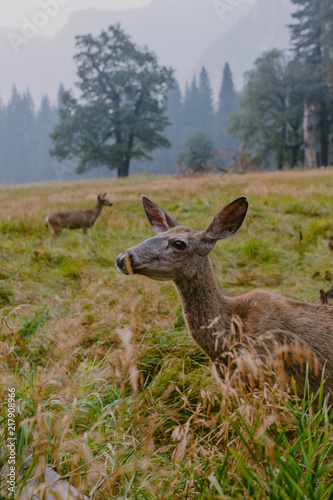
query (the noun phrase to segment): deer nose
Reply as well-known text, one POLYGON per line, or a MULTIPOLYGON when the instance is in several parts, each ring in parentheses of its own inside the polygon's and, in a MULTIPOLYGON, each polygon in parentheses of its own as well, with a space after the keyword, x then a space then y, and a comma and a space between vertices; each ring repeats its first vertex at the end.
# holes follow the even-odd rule
POLYGON ((116 264, 117 268, 121 270, 125 269, 125 265, 124 261, 125 253, 123 252, 117 256, 116 260, 116 264))
POLYGON ((126 255, 127 254, 129 258, 131 267, 133 267, 133 261, 131 255, 128 253, 130 252, 121 252, 123 253, 119 254, 116 260, 116 265, 119 270, 126 274, 128 274, 127 268, 126 267, 126 263, 125 259, 126 255))

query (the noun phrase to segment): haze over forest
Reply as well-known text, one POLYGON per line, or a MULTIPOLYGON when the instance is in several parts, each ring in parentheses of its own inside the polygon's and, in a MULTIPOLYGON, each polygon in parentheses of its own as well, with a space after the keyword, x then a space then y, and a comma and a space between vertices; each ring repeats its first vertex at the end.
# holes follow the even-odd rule
POLYGON ((291 168, 306 164, 304 108, 306 102, 315 124, 311 140, 312 166, 328 165, 332 156, 332 128, 331 97, 333 10, 329 2, 322 0, 315 4, 308 0, 244 0, 236 3, 229 0, 153 0, 145 6, 120 10, 90 8, 74 11, 53 37, 45 27, 60 19, 69 0, 39 0, 35 11, 21 18, 21 25, 0 27, 0 60, 3 70, 0 86, 0 183, 15 183, 86 177, 124 176, 141 171, 156 174, 190 171, 243 169, 247 168, 278 169, 291 168))

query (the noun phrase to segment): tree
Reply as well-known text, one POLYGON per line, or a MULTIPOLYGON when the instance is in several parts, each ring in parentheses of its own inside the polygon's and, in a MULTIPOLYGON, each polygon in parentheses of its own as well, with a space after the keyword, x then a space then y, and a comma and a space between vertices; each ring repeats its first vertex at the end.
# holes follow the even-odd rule
POLYGON ((238 99, 237 92, 235 91, 232 74, 229 64, 226 62, 223 72, 223 76, 219 94, 217 114, 216 115, 216 143, 221 150, 232 151, 238 149, 239 145, 239 141, 236 140, 227 133, 228 121, 230 116, 238 111, 238 99))
POLYGON ((203 130, 197 130, 192 136, 188 136, 185 140, 183 146, 184 150, 180 152, 177 156, 177 162, 186 166, 193 170, 194 172, 198 172, 206 169, 208 165, 208 161, 213 155, 213 142, 208 134, 203 130))
POLYGON ((282 51, 274 50, 262 55, 255 63, 255 68, 247 74, 247 85, 240 102, 241 112, 231 116, 228 131, 241 138, 241 151, 250 154, 253 162, 260 165, 264 164, 268 165, 274 162, 278 169, 282 169, 284 164, 288 161, 294 166, 297 162, 297 155, 299 148, 302 143, 300 130, 303 118, 303 98, 295 80, 296 63, 288 63, 282 51), (294 151, 290 161, 290 150, 294 151))
POLYGON ((133 166, 134 170, 138 170, 143 168, 150 173, 159 174, 170 174, 172 168, 174 167, 176 158, 176 153, 180 150, 182 145, 183 125, 183 110, 181 90, 176 79, 175 79, 173 87, 168 90, 167 95, 167 109, 166 114, 169 124, 165 130, 165 135, 171 146, 169 149, 161 148, 156 149, 153 153, 153 159, 148 171, 147 166, 135 161, 133 166))
POLYGON ((327 0, 291 0, 297 9, 292 15, 296 22, 290 26, 295 53, 306 70, 306 77, 304 81, 304 85, 306 92, 306 100, 310 102, 315 106, 318 118, 318 123, 320 132, 321 152, 321 165, 328 165, 329 137, 330 124, 329 107, 329 90, 327 84, 327 56, 330 60, 333 57, 331 49, 325 51, 325 44, 329 35, 329 18, 325 20, 324 11, 325 7, 328 16, 332 16, 331 2, 327 0))
POLYGON ((213 97, 212 90, 209 77, 205 67, 202 67, 199 78, 198 95, 198 113, 200 121, 200 128, 204 130, 212 137, 214 132, 214 114, 213 97))
POLYGON ((304 135, 305 157, 305 161, 304 163, 305 167, 313 168, 317 168, 316 143, 316 115, 314 107, 305 100, 304 111, 304 135))
POLYGON ((132 158, 142 158, 151 159, 149 153, 159 146, 169 147, 169 141, 161 134, 169 123, 165 115, 166 105, 166 93, 173 83, 173 71, 163 66, 159 66, 155 54, 145 49, 140 50, 117 24, 94 38, 90 35, 76 37, 77 54, 74 56, 77 63, 79 80, 77 86, 81 95, 76 99, 69 90, 62 95, 63 108, 59 110, 60 122, 51 135, 55 145, 51 153, 59 160, 76 157, 79 161, 77 171, 81 173, 98 165, 105 165, 110 169, 117 169, 119 177, 129 176, 130 162, 132 158))
POLYGON ((298 164, 299 154, 304 141, 303 124, 303 110, 306 97, 304 86, 304 70, 298 59, 297 55, 296 57, 288 62, 284 72, 285 87, 286 93, 286 120, 287 124, 286 133, 286 148, 285 155, 291 167, 296 167, 298 164))
POLYGON ((186 84, 184 99, 183 114, 183 133, 185 137, 190 135, 194 133, 197 129, 201 128, 200 124, 201 122, 200 118, 199 99, 199 92, 195 75, 194 74, 191 85, 186 84))
POLYGON ((326 72, 326 79, 332 90, 333 82, 333 24, 333 4, 331 0, 322 0, 322 18, 324 21, 323 47, 324 51, 324 64, 326 72))
POLYGON ((58 115, 56 109, 52 106, 48 97, 44 96, 42 99, 40 107, 36 115, 36 129, 37 133, 36 144, 36 149, 38 153, 38 163, 35 170, 39 181, 53 179, 53 175, 49 151, 52 145, 50 133, 58 122, 58 115))
MULTIPOLYGON (((183 108, 181 91, 178 82, 175 80, 174 86, 168 91, 167 98, 168 102, 167 113, 167 117, 170 123, 166 130, 166 136, 172 147, 167 151, 167 155, 163 154, 167 162, 164 169, 164 173, 170 173, 170 168, 174 165, 176 153, 181 149, 182 142, 183 114, 183 108)), ((161 157, 160 165, 163 159, 161 157)))
POLYGON ((35 146, 36 140, 34 105, 29 91, 25 92, 21 97, 14 85, 11 97, 8 104, 3 111, 4 113, 4 140, 5 148, 3 152, 6 162, 6 174, 7 182, 27 182, 35 180, 34 176, 37 159, 37 155, 35 146))
MULTIPOLYGON (((172 147, 167 151, 169 158, 174 157, 176 151, 180 149, 182 144, 183 112, 182 96, 180 88, 176 79, 174 85, 167 93, 167 117, 169 121, 169 125, 166 129, 166 135, 172 147)), ((169 170, 172 163, 172 160, 169 166, 169 170)))

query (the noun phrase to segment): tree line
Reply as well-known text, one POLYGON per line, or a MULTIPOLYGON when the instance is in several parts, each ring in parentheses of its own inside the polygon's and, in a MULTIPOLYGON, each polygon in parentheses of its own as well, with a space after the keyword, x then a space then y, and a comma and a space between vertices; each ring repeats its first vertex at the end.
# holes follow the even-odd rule
POLYGON ((79 96, 69 90, 62 95, 63 106, 60 110, 60 122, 51 134, 54 144, 51 153, 60 161, 67 159, 78 161, 77 171, 81 173, 103 164, 110 170, 116 170, 119 177, 129 176, 130 163, 134 167, 157 173, 168 172, 177 159, 176 153, 180 151, 184 140, 193 133, 199 133, 206 145, 215 142, 220 147, 229 147, 236 142, 226 133, 227 113, 237 111, 237 95, 234 89, 230 67, 225 66, 217 112, 215 113, 212 90, 208 73, 203 66, 198 78, 194 76, 191 84, 187 85, 183 97, 172 68, 159 65, 155 54, 146 48, 140 49, 123 30, 119 25, 113 25, 96 37, 89 35, 76 37, 77 86, 79 96), (148 161, 153 159, 152 168, 147 168, 148 161), (164 148, 170 148, 168 154, 164 148))
POLYGON ((21 94, 13 87, 11 98, 6 105, 0 102, 0 146, 1 150, 0 169, 0 183, 19 183, 50 180, 56 178, 51 167, 52 161, 48 151, 51 146, 51 141, 49 134, 58 121, 57 107, 51 104, 47 95, 42 100, 39 109, 36 109, 29 90, 21 94))
POLYGON ((0 145, 2 152, 0 163, 0 183, 25 182, 74 177, 78 175, 93 177, 112 175, 126 176, 141 169, 153 173, 169 173, 180 165, 189 167, 194 171, 207 168, 211 165, 221 169, 232 167, 232 163, 252 164, 265 168, 281 168, 303 165, 311 156, 317 165, 328 165, 332 157, 333 87, 333 5, 331 0, 291 0, 296 7, 291 27, 291 50, 287 53, 277 50, 267 52, 257 59, 252 70, 246 73, 246 83, 240 99, 234 87, 231 70, 227 63, 224 68, 218 99, 215 103, 208 73, 204 67, 187 85, 183 94, 171 68, 160 65, 154 53, 138 47, 119 25, 111 26, 97 36, 87 35, 76 37, 77 82, 75 91, 60 89, 57 103, 53 105, 45 96, 37 112, 29 91, 20 95, 14 87, 10 101, 6 105, 0 102, 0 145), (312 155, 303 155, 312 147, 312 155))
MULTIPOLYGON (((87 131, 86 146, 91 158, 91 163, 80 162, 79 157, 72 154, 58 159, 50 154, 55 142, 51 137, 61 126, 61 120, 65 121, 71 115, 69 107, 70 94, 60 84, 57 102, 53 103, 45 95, 37 109, 28 90, 21 95, 14 86, 8 104, 0 103, 0 145, 2 153, 0 161, 0 183, 18 183, 66 179, 72 179, 78 177, 95 177, 113 175, 117 164, 113 157, 109 165, 102 155, 106 153, 101 150, 96 151, 91 147, 93 139, 93 124, 96 123, 96 132, 103 120, 102 114, 88 115, 87 120, 87 131)), ((147 150, 141 158, 139 150, 132 158, 132 171, 148 171, 155 174, 176 172, 178 158, 188 138, 193 136, 210 143, 208 156, 215 147, 225 150, 235 150, 235 139, 226 133, 228 115, 238 110, 237 103, 238 95, 234 87, 230 66, 225 64, 218 101, 215 105, 209 76, 204 66, 198 76, 194 76, 192 82, 187 85, 183 94, 176 79, 173 75, 171 84, 166 93, 163 128, 164 132, 163 141, 156 146, 151 137, 147 137, 154 147, 149 156, 147 150), (148 156, 153 161, 147 161, 148 156)), ((63 141, 68 140, 68 130, 63 130, 63 141)), ((199 169, 202 161, 193 168, 199 169)), ((106 148, 111 141, 107 137, 106 148)))
POLYGON ((254 68, 246 74, 246 86, 240 101, 240 112, 231 116, 228 131, 241 140, 240 151, 249 155, 251 162, 265 167, 273 165, 280 169, 286 166, 292 167, 305 164, 304 151, 310 146, 304 139, 304 117, 307 111, 312 110, 314 115, 312 135, 314 139, 315 159, 318 166, 327 166, 332 159, 333 86, 333 4, 331 0, 291 0, 296 8, 293 14, 293 22, 290 26, 291 42, 291 55, 278 50, 273 50, 263 54, 255 63, 254 68))

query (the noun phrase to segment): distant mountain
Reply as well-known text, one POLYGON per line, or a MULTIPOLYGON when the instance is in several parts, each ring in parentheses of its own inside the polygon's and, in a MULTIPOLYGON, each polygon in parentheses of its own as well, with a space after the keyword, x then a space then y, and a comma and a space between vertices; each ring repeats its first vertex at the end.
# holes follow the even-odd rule
POLYGON ((242 89, 244 82, 244 73, 252 68, 255 60, 264 52, 274 48, 287 49, 290 45, 290 35, 288 27, 292 20, 291 16, 292 6, 290 0, 257 0, 253 7, 247 13, 228 33, 223 35, 207 49, 192 68, 192 73, 198 73, 204 64, 210 76, 213 88, 217 91, 221 83, 223 68, 226 62, 229 62, 237 89, 242 89))
POLYGON ((33 98, 39 100, 44 93, 55 99, 60 82, 63 82, 66 88, 71 87, 75 79, 75 67, 73 61, 75 35, 90 33, 96 34, 110 25, 117 22, 132 36, 134 42, 140 45, 146 45, 157 54, 161 63, 171 66, 177 70, 177 77, 182 85, 189 76, 196 62, 208 48, 222 36, 228 33, 239 19, 247 12, 251 4, 247 3, 229 13, 225 21, 221 22, 212 2, 205 0, 154 0, 147 7, 121 11, 84 10, 73 13, 66 26, 51 39, 39 34, 19 45, 16 54, 7 36, 11 33, 20 35, 20 31, 8 28, 0 28, 0 66, 2 70, 0 85, 0 95, 4 100, 8 100, 13 83, 20 91, 30 87, 33 98))

